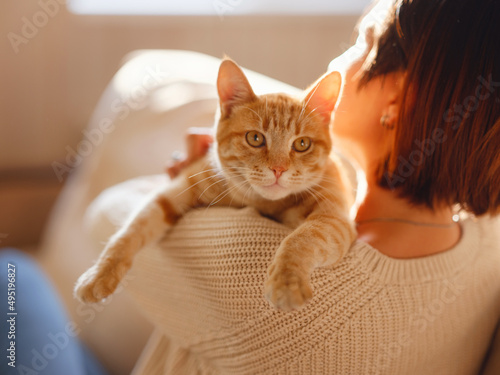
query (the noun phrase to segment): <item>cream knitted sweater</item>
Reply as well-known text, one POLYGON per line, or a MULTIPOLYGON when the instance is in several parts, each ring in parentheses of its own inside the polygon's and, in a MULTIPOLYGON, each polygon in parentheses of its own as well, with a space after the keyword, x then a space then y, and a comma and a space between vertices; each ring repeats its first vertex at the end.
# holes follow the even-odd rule
POLYGON ((457 247, 440 254, 420 259, 396 260, 385 256, 365 243, 357 242, 337 266, 315 270, 313 277, 314 299, 303 310, 290 313, 278 312, 263 299, 263 286, 266 270, 276 248, 290 230, 281 225, 261 217, 252 209, 210 208, 189 213, 159 245, 145 250, 136 258, 127 288, 145 313, 156 324, 157 329, 136 368, 134 374, 405 374, 477 374, 487 350, 500 314, 500 245, 497 221, 468 219, 462 222, 463 236, 457 247))

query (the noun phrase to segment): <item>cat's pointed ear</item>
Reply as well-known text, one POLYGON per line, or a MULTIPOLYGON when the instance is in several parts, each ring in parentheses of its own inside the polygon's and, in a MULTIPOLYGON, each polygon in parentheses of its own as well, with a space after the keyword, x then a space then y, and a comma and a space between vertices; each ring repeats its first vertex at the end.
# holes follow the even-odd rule
POLYGON ((328 124, 330 121, 331 114, 335 106, 340 91, 342 79, 340 73, 335 71, 333 71, 325 74, 316 81, 307 92, 304 100, 303 101, 306 106, 312 111, 319 114, 328 124))
POLYGON ((229 116, 231 114, 232 110, 235 105, 247 103, 255 100, 256 96, 253 91, 248 81, 241 68, 233 61, 225 57, 220 66, 217 81, 217 86, 220 104, 222 118, 229 116))

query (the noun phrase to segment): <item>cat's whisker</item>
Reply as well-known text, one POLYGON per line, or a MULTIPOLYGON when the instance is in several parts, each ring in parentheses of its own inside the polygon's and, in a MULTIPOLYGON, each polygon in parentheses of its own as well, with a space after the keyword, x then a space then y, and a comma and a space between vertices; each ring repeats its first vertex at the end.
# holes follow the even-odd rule
POLYGON ((236 169, 232 170, 227 169, 229 168, 225 168, 221 171, 221 175, 225 178, 229 179, 236 178, 244 178, 245 174, 246 171, 243 169, 241 171, 236 169))
POLYGON ((324 203, 328 205, 331 203, 325 195, 324 195, 320 192, 313 189, 314 190, 314 194, 324 203))
MULTIPOLYGON (((310 183, 311 186, 315 187, 319 187, 323 188, 323 192, 324 190, 326 194, 331 195, 335 197, 337 195, 333 193, 336 192, 341 191, 337 189, 324 189, 324 185, 320 182, 325 182, 320 180, 319 181, 310 183)), ((331 181, 337 184, 338 182, 338 180, 334 179, 331 180, 331 181)))
POLYGON ((320 198, 319 199, 321 203, 322 210, 328 209, 332 211, 335 211, 335 206, 333 202, 324 196, 317 192, 315 192, 315 195, 320 198))
POLYGON ((250 170, 250 168, 249 167, 241 166, 226 166, 228 167, 223 167, 223 169, 239 169, 250 170))
POLYGON ((226 197, 229 194, 237 188, 243 184, 248 182, 244 181, 238 183, 228 188, 224 191, 218 195, 212 200, 208 206, 208 207, 212 206, 216 204, 226 197))
POLYGON ((309 99, 306 103, 302 103, 302 108, 300 113, 297 119, 297 124, 300 121, 304 113, 307 108, 308 105, 311 98, 309 98, 309 99))
MULTIPOLYGON (((251 186, 247 181, 243 181, 249 185, 249 188, 248 187, 243 197, 243 202, 245 202, 245 198, 247 193, 248 193, 248 191, 251 186)), ((246 184, 240 184, 238 187, 238 191, 241 191, 241 188, 246 184)), ((229 205, 231 206, 233 201, 235 197, 235 195, 234 194, 231 200, 229 205)))
POLYGON ((221 177, 216 174, 205 178, 199 181, 183 190, 175 196, 175 198, 179 197, 179 196, 203 182, 207 180, 209 180, 215 178, 219 178, 221 177))
MULTIPOLYGON (((218 183, 225 181, 224 177, 221 175, 222 171, 231 169, 237 170, 241 170, 245 171, 250 168, 244 167, 238 167, 235 166, 231 167, 224 167, 221 172, 220 168, 213 168, 202 171, 188 177, 190 178, 194 177, 203 173, 212 172, 217 172, 216 174, 206 177, 185 189, 175 196, 177 197, 181 195, 187 191, 204 182, 211 179, 216 178, 220 179, 214 183, 213 183, 203 190, 203 192, 199 196, 199 200, 207 190, 211 187, 218 183)), ((243 177, 243 173, 238 173, 238 177, 243 177)), ((234 173, 233 171, 229 173, 234 173)))
POLYGON ((252 187, 252 185, 251 184, 247 184, 249 185, 243 197, 243 202, 246 202, 246 197, 249 192, 253 190, 252 187))
POLYGON ((230 205, 231 207, 234 200, 235 196, 233 193, 230 201, 229 203, 229 207, 230 205))
POLYGON ((244 106, 242 107, 251 111, 256 114, 259 118, 261 122, 263 121, 262 117, 254 110, 246 106, 244 106))
POLYGON ((320 199, 324 204, 333 206, 335 204, 331 201, 337 197, 333 196, 329 198, 328 196, 319 191, 313 187, 311 187, 307 190, 309 190, 311 194, 312 194, 316 197, 320 198, 320 199))
POLYGON ((232 186, 232 187, 227 189, 223 192, 213 199, 207 207, 208 208, 215 205, 223 199, 238 187, 236 186, 232 186))
POLYGON ((210 168, 212 169, 207 169, 194 174, 189 176, 188 178, 192 178, 204 173, 215 171, 218 171, 218 168, 210 168))
POLYGON ((313 91, 308 94, 309 96, 308 100, 307 101, 304 105, 304 108, 307 107, 310 101, 314 96, 316 92, 320 85, 319 84, 314 87, 313 91))
POLYGON ((221 170, 227 173, 231 173, 235 171, 240 173, 241 176, 243 176, 243 173, 241 172, 247 172, 248 174, 249 170, 251 173, 251 169, 247 167, 239 167, 235 166, 231 167, 226 167, 221 170))
POLYGON ((315 184, 311 186, 310 185, 309 190, 310 192, 321 199, 324 202, 329 205, 333 205, 334 204, 331 200, 336 200, 337 197, 329 191, 325 192, 324 191, 319 191, 316 187, 322 188, 320 187, 323 187, 319 184, 315 184))
POLYGON ((339 178, 329 177, 324 175, 324 174, 317 173, 315 174, 309 174, 308 176, 312 179, 316 179, 320 181, 328 182, 337 183, 339 182, 339 178))
POLYGON ((305 192, 301 191, 299 192, 301 200, 305 199, 303 197, 303 193, 305 192))
POLYGON ((223 179, 219 180, 211 184, 202 191, 198 198, 198 200, 200 200, 204 193, 208 190, 213 186, 221 182, 225 182, 223 183, 227 184, 227 181, 223 179))
POLYGON ((320 201, 318 200, 314 191, 312 188, 307 188, 306 190, 310 195, 311 196, 315 199, 319 207, 320 204, 320 201))
POLYGON ((297 123, 299 123, 301 119, 306 107, 304 103, 302 106, 302 109, 297 119, 297 123))
POLYGON ((320 114, 316 112, 317 108, 313 108, 315 109, 312 109, 304 119, 304 121, 305 121, 310 118, 318 117, 319 115, 320 114))

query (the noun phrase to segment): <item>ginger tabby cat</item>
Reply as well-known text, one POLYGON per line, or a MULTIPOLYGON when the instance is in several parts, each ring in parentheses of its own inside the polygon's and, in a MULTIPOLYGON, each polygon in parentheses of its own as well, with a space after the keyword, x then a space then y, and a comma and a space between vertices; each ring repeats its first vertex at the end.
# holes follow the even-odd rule
POLYGON ((184 213, 194 208, 218 205, 237 207, 253 206, 261 213, 294 229, 281 243, 270 266, 264 292, 268 300, 279 309, 289 311, 303 306, 312 296, 309 276, 316 267, 332 265, 341 259, 355 239, 355 231, 348 217, 346 190, 339 165, 330 156, 332 144, 329 127, 330 117, 340 90, 341 78, 337 71, 326 74, 307 90, 303 101, 284 94, 255 95, 242 70, 232 60, 224 59, 220 67, 217 82, 220 106, 220 117, 216 123, 216 140, 209 154, 187 168, 170 183, 152 194, 150 198, 109 241, 96 263, 78 279, 74 294, 85 303, 96 302, 112 294, 132 264, 133 257, 141 249, 160 240, 184 213))

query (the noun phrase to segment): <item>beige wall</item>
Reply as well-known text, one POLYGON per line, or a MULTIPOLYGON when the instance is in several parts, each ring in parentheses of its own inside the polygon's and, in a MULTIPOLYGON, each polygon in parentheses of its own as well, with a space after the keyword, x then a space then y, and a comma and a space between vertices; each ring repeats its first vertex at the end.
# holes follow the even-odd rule
MULTIPOLYGON (((300 87, 305 87, 324 71, 330 59, 344 50, 348 44, 357 16, 331 17, 226 17, 222 20, 218 17, 138 17, 82 16, 71 14, 61 5, 51 7, 49 16, 42 8, 39 1, 3 1, 0 17, 1 36, 0 105, 0 235, 7 236, 0 245, 8 243, 28 243, 36 241, 48 208, 61 187, 50 167, 51 163, 66 156, 66 146, 75 147, 101 93, 127 53, 136 49, 160 48, 189 49, 203 52, 216 56, 227 54, 244 66, 300 87), (38 225, 22 228, 26 215, 30 215, 38 225), (14 48, 9 38, 17 38, 10 32, 25 39, 14 48), (35 25, 35 29, 28 29, 25 20, 35 25)), ((59 4, 54 0, 45 0, 44 3, 59 4)))

